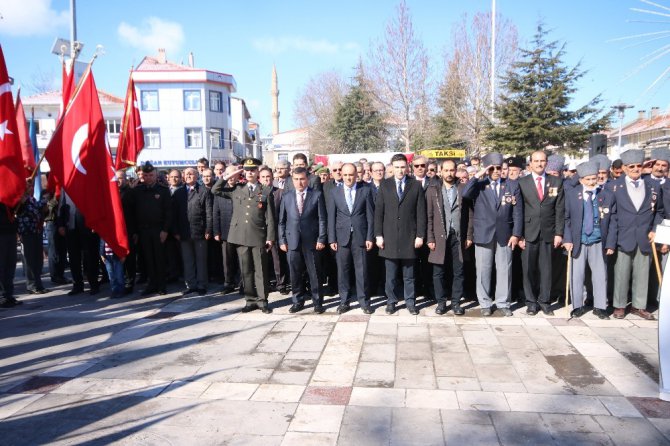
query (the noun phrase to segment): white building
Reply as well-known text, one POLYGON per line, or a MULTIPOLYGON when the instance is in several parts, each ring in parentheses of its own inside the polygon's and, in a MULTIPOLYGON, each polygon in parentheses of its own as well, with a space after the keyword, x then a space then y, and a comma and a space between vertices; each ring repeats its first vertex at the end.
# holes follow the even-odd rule
POLYGON ((149 161, 159 168, 195 166, 197 159, 204 157, 210 160, 235 161, 233 137, 231 94, 236 91, 236 84, 232 75, 196 68, 194 66, 192 53, 189 57, 189 66, 170 62, 166 58, 165 50, 159 49, 158 57, 146 56, 132 74, 137 90, 137 95, 145 138, 145 147, 139 156, 138 162, 149 161))
POLYGON ((298 153, 303 153, 309 160, 310 158, 309 132, 308 128, 300 128, 292 130, 278 133, 270 137, 263 138, 263 155, 264 161, 269 167, 274 167, 278 161, 287 161, 291 162, 294 155, 298 153))
POLYGON ((235 97, 231 97, 231 124, 233 152, 234 156, 238 159, 249 157, 261 158, 262 155, 260 142, 257 137, 259 129, 259 125, 250 121, 251 116, 243 99, 235 97))

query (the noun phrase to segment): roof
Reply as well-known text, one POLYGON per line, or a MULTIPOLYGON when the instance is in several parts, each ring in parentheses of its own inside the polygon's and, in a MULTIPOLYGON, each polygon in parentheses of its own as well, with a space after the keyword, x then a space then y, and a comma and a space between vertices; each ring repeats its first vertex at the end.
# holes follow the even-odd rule
POLYGON ((202 71, 202 70, 189 66, 168 61, 162 62, 156 57, 152 56, 145 56, 144 58, 137 67, 134 71, 202 71))
MULTIPOLYGON (((25 105, 60 105, 62 100, 62 90, 53 90, 21 98, 22 103, 25 105)), ((116 104, 123 105, 124 99, 111 94, 99 89, 98 90, 98 94, 101 105, 112 105, 116 104)))
MULTIPOLYGON (((660 114, 650 118, 645 117, 637 119, 623 126, 622 131, 622 136, 641 133, 650 131, 666 129, 670 129, 670 113, 666 113, 660 114)), ((613 137, 618 136, 619 129, 615 127, 608 132, 608 136, 613 137)))

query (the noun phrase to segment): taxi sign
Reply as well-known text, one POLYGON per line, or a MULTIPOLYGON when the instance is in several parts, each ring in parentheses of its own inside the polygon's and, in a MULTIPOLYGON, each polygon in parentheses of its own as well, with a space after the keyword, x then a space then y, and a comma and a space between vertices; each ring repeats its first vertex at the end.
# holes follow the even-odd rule
POLYGON ((466 154, 466 151, 461 149, 427 149, 419 151, 420 155, 424 156, 428 158, 465 158, 466 154))

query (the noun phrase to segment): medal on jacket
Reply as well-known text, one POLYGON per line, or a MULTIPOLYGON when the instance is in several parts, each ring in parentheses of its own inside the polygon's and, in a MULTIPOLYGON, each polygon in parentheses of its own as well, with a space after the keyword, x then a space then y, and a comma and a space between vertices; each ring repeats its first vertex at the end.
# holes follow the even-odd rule
POLYGON ((263 209, 264 205, 264 203, 262 200, 262 194, 260 191, 257 195, 258 199, 257 204, 257 208, 259 209, 263 209))

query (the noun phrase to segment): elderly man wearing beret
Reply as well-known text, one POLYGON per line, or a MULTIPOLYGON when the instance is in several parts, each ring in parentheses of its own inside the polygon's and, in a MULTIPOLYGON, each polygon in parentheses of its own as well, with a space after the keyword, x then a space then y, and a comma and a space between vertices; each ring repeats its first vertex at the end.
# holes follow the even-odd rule
POLYGON ((490 316, 492 312, 492 278, 494 262, 496 270, 495 305, 505 316, 513 316, 510 308, 512 276, 512 253, 523 233, 523 204, 518 181, 501 179, 503 159, 502 154, 493 152, 482 157, 483 168, 465 185, 461 194, 474 202, 474 233, 475 255, 477 262, 476 292, 483 316, 490 316))
POLYGON ((573 265, 570 286, 573 306, 572 317, 579 317, 585 313, 583 288, 584 290, 586 265, 590 267, 594 298, 594 314, 602 319, 609 319, 607 312, 607 273, 606 269, 607 257, 613 255, 616 247, 616 233, 613 216, 616 212, 615 198, 612 192, 597 185, 599 165, 597 161, 591 160, 577 166, 577 173, 579 177, 579 185, 565 191, 565 215, 564 246, 573 258, 573 265))
POLYGON ((663 220, 663 206, 660 185, 652 181, 645 182, 641 177, 644 160, 644 150, 631 149, 621 154, 621 158, 624 168, 624 174, 618 179, 607 184, 615 196, 617 211, 613 218, 617 234, 617 242, 618 252, 614 277, 614 318, 624 319, 631 279, 632 279, 632 313, 649 320, 653 320, 654 316, 646 310, 649 276, 651 245, 654 236, 655 226, 663 220))

